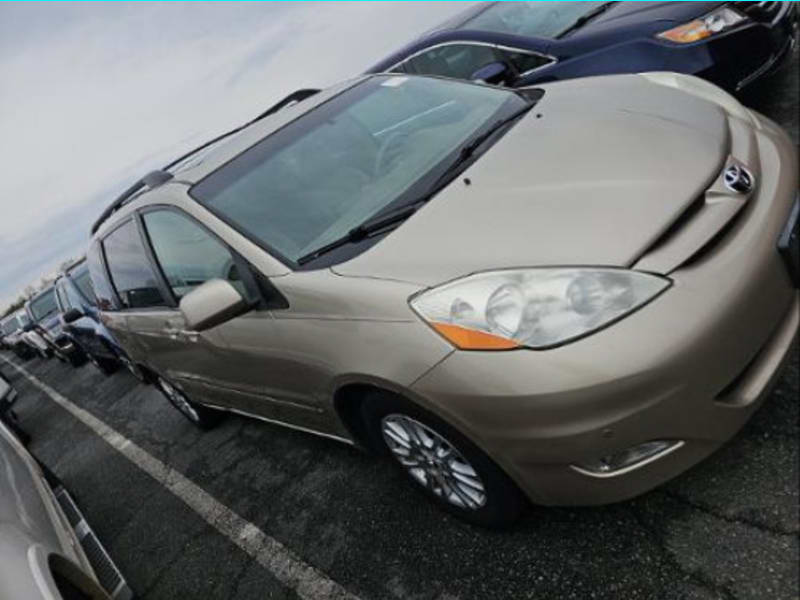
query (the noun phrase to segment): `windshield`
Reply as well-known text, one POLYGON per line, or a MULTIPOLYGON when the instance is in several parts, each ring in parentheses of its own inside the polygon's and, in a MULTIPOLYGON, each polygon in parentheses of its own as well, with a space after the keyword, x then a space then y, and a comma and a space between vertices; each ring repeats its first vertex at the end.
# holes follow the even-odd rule
POLYGON ((528 104, 516 94, 497 88, 423 77, 379 76, 364 81, 309 112, 238 156, 192 188, 192 195, 226 221, 279 256, 291 262, 340 237, 396 201, 420 192, 417 187, 429 183, 422 180, 488 122, 528 104))
POLYGON ((478 30, 532 37, 554 38, 569 27, 580 17, 605 3, 601 2, 500 2, 491 6, 476 16, 460 25, 459 29, 478 30))
POLYGON ((44 293, 31 301, 30 310, 33 317, 37 323, 41 322, 42 320, 58 311, 54 288, 51 288, 44 293))

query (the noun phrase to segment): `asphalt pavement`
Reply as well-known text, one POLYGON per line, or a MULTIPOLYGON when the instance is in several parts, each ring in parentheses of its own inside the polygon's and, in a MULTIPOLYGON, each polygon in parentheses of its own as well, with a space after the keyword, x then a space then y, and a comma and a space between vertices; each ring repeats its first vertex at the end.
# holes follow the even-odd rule
MULTIPOLYGON (((68 411, 38 384, 0 360, 0 368, 21 394, 17 409, 24 426, 34 437, 30 450, 66 483, 140 600, 206 599, 325 598, 332 585, 352 598, 420 600, 515 599, 796 599, 800 594, 798 570, 798 361, 794 359, 766 404, 730 443, 704 462, 664 486, 631 501, 599 508, 535 508, 511 531, 493 532, 472 527, 443 514, 410 486, 394 465, 333 441, 234 416, 209 433, 196 430, 152 387, 142 386, 125 371, 106 378, 90 365, 75 369, 55 361, 12 359, 78 410, 68 411), (98 436, 97 420, 115 431, 98 436), (179 479, 156 475, 162 467, 179 479)), ((780 72, 745 95, 745 101, 784 126, 798 143, 798 53, 780 72)))

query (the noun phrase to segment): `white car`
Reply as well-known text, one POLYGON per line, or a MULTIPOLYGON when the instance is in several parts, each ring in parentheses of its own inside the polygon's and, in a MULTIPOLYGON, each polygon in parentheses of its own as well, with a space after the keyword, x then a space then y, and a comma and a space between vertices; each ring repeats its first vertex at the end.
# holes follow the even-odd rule
POLYGON ((88 525, 65 488, 52 476, 46 476, 41 467, 4 423, 0 421, 0 598, 26 600, 62 600, 74 598, 89 598, 99 600, 129 600, 134 595, 88 525))

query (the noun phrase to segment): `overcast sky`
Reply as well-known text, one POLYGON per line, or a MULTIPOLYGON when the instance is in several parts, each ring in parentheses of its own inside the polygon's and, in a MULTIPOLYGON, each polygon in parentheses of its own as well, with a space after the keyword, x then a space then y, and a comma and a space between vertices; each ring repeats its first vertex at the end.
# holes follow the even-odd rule
POLYGON ((325 86, 359 73, 397 47, 464 8, 463 3, 301 3, 133 4, 115 3, 0 3, 0 251, 0 311, 28 284, 53 271, 64 259, 82 253, 91 224, 104 206, 137 177, 217 133, 252 117, 295 88, 325 86))

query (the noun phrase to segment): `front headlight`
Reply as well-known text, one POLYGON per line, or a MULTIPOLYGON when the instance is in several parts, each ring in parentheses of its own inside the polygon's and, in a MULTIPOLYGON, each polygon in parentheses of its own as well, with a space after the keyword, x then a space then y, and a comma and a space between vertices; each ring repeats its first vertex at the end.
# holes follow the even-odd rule
POLYGON ((438 332, 458 348, 468 350, 502 350, 523 347, 542 349, 558 345, 588 335, 631 313, 650 301, 671 285, 669 279, 640 272, 610 268, 531 268, 489 272, 473 275, 424 292, 410 300, 411 307, 438 332))
POLYGON ((681 44, 692 43, 726 31, 746 21, 747 17, 731 8, 723 7, 713 11, 707 15, 658 34, 657 37, 681 44))

